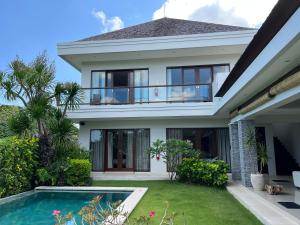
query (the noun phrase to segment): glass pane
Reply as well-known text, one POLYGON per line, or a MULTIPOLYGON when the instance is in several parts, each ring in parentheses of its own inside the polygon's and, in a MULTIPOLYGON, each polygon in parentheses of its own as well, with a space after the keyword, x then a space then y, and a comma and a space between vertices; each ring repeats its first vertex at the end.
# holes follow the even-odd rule
POLYGON ((212 82, 211 77, 211 69, 210 67, 206 67, 204 68, 199 68, 200 78, 200 83, 203 84, 207 83, 207 84, 212 82))
POLYGON ((203 158, 216 158, 214 157, 218 156, 216 138, 216 131, 217 130, 208 128, 206 129, 200 129, 200 141, 201 145, 200 149, 201 155, 203 158))
POLYGON ((108 141, 107 146, 108 156, 108 168, 118 168, 118 156, 119 152, 118 147, 118 131, 114 130, 107 132, 108 138, 107 136, 108 141))
POLYGON ((181 68, 174 68, 172 69, 168 69, 167 72, 167 84, 170 85, 181 85, 182 83, 182 79, 181 68))
POLYGON ((114 71, 113 74, 113 86, 116 87, 128 87, 129 85, 129 77, 130 71, 114 71))
POLYGON ((92 88, 100 88, 105 87, 105 72, 92 72, 92 88))
MULTIPOLYGON (((149 86, 148 79, 148 70, 135 70, 134 73, 134 87, 149 86)), ((149 89, 146 87, 142 87, 144 88, 134 88, 134 100, 137 104, 138 103, 148 102, 149 96, 148 91, 149 93, 149 89)))
POLYGON ((213 66, 213 72, 216 73, 222 73, 229 72, 229 65, 221 65, 219 66, 213 66))
POLYGON ((98 88, 96 89, 91 89, 91 92, 90 103, 96 105, 102 103, 103 103, 104 97, 104 89, 100 89, 105 87, 105 72, 92 72, 92 88, 98 88))
POLYGON ((195 88, 197 88, 198 96, 198 100, 201 101, 211 101, 211 95, 210 91, 211 93, 210 85, 199 85, 195 88))
POLYGON ((132 130, 125 130, 121 132, 123 136, 122 139, 122 156, 121 160, 122 168, 133 168, 133 154, 134 136, 134 131, 132 130))
POLYGON ((166 100, 166 89, 167 91, 166 87, 149 87, 149 101, 152 102, 165 102, 166 100))
POLYGON ((147 150, 149 149, 150 145, 150 133, 149 129, 140 129, 136 130, 136 139, 135 137, 136 143, 136 171, 139 172, 146 172, 150 171, 150 155, 148 151, 147 150))
POLYGON ((109 72, 107 74, 107 87, 112 87, 112 74, 113 73, 109 72))
POLYGON ((217 75, 217 74, 221 74, 228 75, 229 71, 229 65, 223 65, 219 66, 213 66, 213 72, 214 80, 215 78, 217 75))
POLYGON ((103 130, 91 130, 91 137, 90 148, 92 160, 92 170, 95 171, 103 171, 104 169, 104 154, 105 142, 105 138, 104 136, 105 134, 103 130))
POLYGON ((168 101, 182 101, 184 97, 183 96, 183 87, 181 86, 177 86, 173 87, 168 87, 168 101))
POLYGON ((195 84, 195 69, 193 68, 189 69, 184 69, 184 84, 195 84))
POLYGON ((197 100, 197 97, 196 86, 192 85, 194 86, 185 86, 183 87, 184 93, 183 91, 184 100, 187 101, 197 100))
POLYGON ((114 88, 113 91, 113 103, 118 104, 130 103, 129 102, 129 88, 114 88))

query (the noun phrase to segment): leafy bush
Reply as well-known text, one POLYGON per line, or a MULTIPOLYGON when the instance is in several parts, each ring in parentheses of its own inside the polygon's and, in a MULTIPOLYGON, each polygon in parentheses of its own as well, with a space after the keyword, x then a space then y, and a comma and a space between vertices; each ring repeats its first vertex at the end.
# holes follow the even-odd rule
POLYGON ((60 146, 61 147, 56 148, 55 161, 59 160, 74 159, 90 159, 90 152, 86 149, 82 147, 77 143, 70 143, 70 144, 64 147, 60 146))
POLYGON ((30 116, 30 112, 27 110, 20 110, 19 112, 9 118, 8 122, 8 126, 10 130, 16 134, 20 135, 32 130, 32 121, 30 116))
POLYGON ((177 174, 179 176, 179 180, 184 182, 199 183, 204 184, 210 186, 216 186, 220 187, 225 186, 228 180, 228 176, 227 174, 229 171, 229 167, 224 161, 220 160, 213 160, 209 161, 196 158, 185 158, 182 162, 178 167, 177 174))
POLYGON ((71 159, 69 162, 69 166, 66 172, 66 184, 69 185, 75 186, 76 185, 86 185, 90 184, 90 180, 91 180, 90 176, 91 168, 91 164, 89 160, 81 159, 71 159))
POLYGON ((159 139, 154 142, 153 143, 152 147, 149 149, 151 158, 155 158, 155 156, 157 160, 160 160, 160 156, 163 160, 165 164, 166 163, 169 175, 171 181, 175 178, 178 165, 179 165, 184 157, 192 157, 197 155, 197 151, 193 149, 192 143, 188 141, 181 140, 175 139, 170 139, 166 141, 160 140, 159 139))
POLYGON ((13 132, 9 129, 8 122, 9 118, 12 116, 13 116, 18 113, 20 108, 16 106, 0 105, 0 116, 1 114, 0 121, 0 138, 3 138, 8 137, 13 135, 13 132))
POLYGON ((42 185, 54 185, 55 183, 54 177, 52 176, 46 168, 39 168, 38 170, 37 168, 36 174, 38 181, 39 184, 42 185))
POLYGON ((14 136, 13 136, 0 140, 0 197, 3 197, 19 193, 23 191, 30 190, 32 187, 32 182, 37 164, 38 138, 27 138, 25 137, 21 138, 14 136))

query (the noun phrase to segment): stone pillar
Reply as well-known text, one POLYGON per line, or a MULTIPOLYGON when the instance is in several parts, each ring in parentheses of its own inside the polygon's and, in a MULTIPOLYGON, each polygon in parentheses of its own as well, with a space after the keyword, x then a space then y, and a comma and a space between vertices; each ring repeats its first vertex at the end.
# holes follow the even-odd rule
POLYGON ((229 124, 230 143, 231 148, 230 152, 231 158, 231 167, 232 179, 235 180, 241 180, 241 174, 240 155, 239 145, 238 128, 238 124, 236 123, 231 123, 233 124, 229 124))
POLYGON ((240 154, 241 174, 241 180, 243 185, 247 187, 252 187, 251 183, 250 174, 253 173, 257 173, 258 171, 257 154, 256 147, 250 147, 246 144, 247 136, 248 132, 249 134, 249 130, 251 130, 255 132, 255 125, 253 120, 241 120, 239 122, 238 120, 238 125, 239 147, 240 154))

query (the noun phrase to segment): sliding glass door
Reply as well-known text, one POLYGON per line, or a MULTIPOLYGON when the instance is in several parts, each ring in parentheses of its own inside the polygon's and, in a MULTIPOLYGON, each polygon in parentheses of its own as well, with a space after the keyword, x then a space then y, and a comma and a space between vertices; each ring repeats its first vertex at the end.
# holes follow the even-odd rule
POLYGON ((230 151, 229 132, 229 128, 167 128, 167 139, 172 139, 189 140, 193 144, 193 148, 198 150, 200 153, 202 158, 211 159, 216 158, 226 161, 230 166, 230 151))
POLYGON ((107 133, 107 170, 133 170, 134 168, 133 160, 134 154, 134 131, 132 130, 108 130, 107 133))
POLYGON ((147 150, 150 146, 150 133, 149 129, 115 129, 111 130, 91 130, 91 145, 93 166, 93 170, 104 171, 138 171, 136 172, 149 171, 150 169, 150 158, 149 154, 147 150), (98 138, 101 133, 102 138, 98 138), (99 162, 101 162, 101 166, 99 166, 99 162), (97 141, 95 144, 95 139, 97 141))
POLYGON ((92 71, 91 78, 91 88, 90 104, 94 105, 103 104, 123 104, 144 103, 149 100, 149 92, 148 88, 149 84, 149 76, 148 69, 136 69, 134 70, 123 70, 101 71, 92 71))

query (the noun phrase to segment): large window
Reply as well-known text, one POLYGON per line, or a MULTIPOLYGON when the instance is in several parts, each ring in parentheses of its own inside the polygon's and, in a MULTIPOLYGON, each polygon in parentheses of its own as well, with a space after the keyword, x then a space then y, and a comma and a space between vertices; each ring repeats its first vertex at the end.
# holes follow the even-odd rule
POLYGON ((230 164, 230 151, 229 132, 228 128, 167 128, 167 139, 171 139, 190 140, 193 145, 194 149, 197 149, 200 153, 202 158, 210 159, 215 158, 221 159, 230 164))
POLYGON ((93 71, 91 77, 91 88, 92 86, 91 94, 91 98, 90 103, 95 105, 100 104, 125 104, 146 102, 148 99, 148 89, 143 87, 149 86, 148 69, 139 69, 137 70, 126 70, 104 71, 93 71), (141 88, 134 88, 139 87, 141 88))
POLYGON ((191 101, 198 101, 207 102, 212 101, 212 84, 215 74, 223 72, 229 71, 229 65, 216 65, 214 66, 195 66, 177 67, 173 67, 167 68, 167 83, 168 87, 167 94, 167 100, 171 102, 184 101, 182 102, 191 101))
POLYGON ((148 150, 150 146, 150 129, 110 129, 108 130, 100 129, 91 130, 90 149, 92 154, 92 165, 93 171, 130 171, 145 172, 150 171, 150 156, 148 150))

